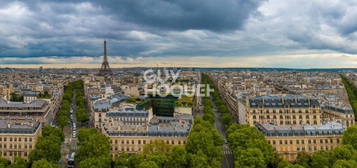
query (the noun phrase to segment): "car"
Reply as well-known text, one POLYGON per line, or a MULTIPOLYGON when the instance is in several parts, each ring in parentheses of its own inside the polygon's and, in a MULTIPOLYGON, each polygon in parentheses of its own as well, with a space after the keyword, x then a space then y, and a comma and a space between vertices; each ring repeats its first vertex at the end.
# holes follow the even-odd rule
POLYGON ((69 166, 70 167, 74 167, 74 162, 75 152, 72 152, 68 157, 67 163, 69 166))

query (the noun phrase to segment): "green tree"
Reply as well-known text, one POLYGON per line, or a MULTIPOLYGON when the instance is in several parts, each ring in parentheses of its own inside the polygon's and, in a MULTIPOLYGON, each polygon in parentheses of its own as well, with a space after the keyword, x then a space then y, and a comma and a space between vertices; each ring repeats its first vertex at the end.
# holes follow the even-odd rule
POLYGON ((169 156, 169 160, 168 167, 173 168, 179 168, 188 167, 188 156, 187 152, 183 146, 174 146, 169 156))
POLYGON ((86 128, 82 127, 84 128, 79 129, 77 136, 79 141, 79 143, 88 141, 91 136, 97 133, 97 130, 94 128, 86 128))
POLYGON ((129 166, 129 168, 134 168, 138 167, 140 163, 144 162, 144 160, 145 160, 143 155, 141 154, 134 154, 130 156, 128 160, 129 166))
POLYGON ((321 151, 314 152, 311 157, 311 168, 329 168, 330 162, 329 163, 330 158, 330 154, 327 152, 323 150, 319 150, 321 151))
POLYGON ((208 157, 204 154, 201 152, 196 153, 198 154, 191 154, 189 155, 190 161, 190 167, 193 168, 212 168, 216 166, 210 164, 209 161, 208 157))
POLYGON ((14 163, 13 163, 6 168, 27 168, 28 166, 27 162, 23 159, 18 157, 16 157, 14 161, 14 163))
POLYGON ((353 160, 337 160, 333 166, 333 168, 356 168, 357 166, 357 162, 353 160))
POLYGON ((10 96, 10 101, 19 102, 23 102, 24 101, 24 97, 23 96, 18 94, 14 92, 10 94, 11 98, 10 96))
POLYGON ((235 166, 238 167, 248 167, 261 168, 265 168, 266 166, 265 159, 264 161, 264 156, 261 150, 257 148, 249 148, 245 150, 239 150, 235 152, 236 154, 235 166))
POLYGON ((33 162, 32 166, 30 167, 35 168, 59 168, 59 166, 44 159, 43 159, 33 162))
POLYGON ((309 166, 311 161, 311 157, 307 152, 303 151, 301 153, 300 151, 297 155, 296 163, 305 167, 305 168, 309 168, 311 166, 309 166))
POLYGON ((352 146, 356 151, 357 149, 357 125, 356 125, 348 127, 343 133, 343 136, 342 143, 346 145, 352 145, 352 146))
POLYGON ((196 118, 195 123, 189 135, 187 142, 186 148, 188 152, 192 154, 196 154, 199 152, 201 152, 207 156, 209 164, 213 167, 219 167, 223 154, 223 152, 221 148, 221 145, 223 145, 223 140, 215 128, 208 122, 198 118, 196 118))
POLYGON ((271 145, 267 143, 264 136, 257 128, 246 125, 243 125, 233 124, 228 128, 227 133, 227 138, 230 144, 230 145, 234 152, 250 148, 257 148, 263 153, 265 162, 267 165, 274 166, 278 163, 275 157, 275 153, 271 145))
POLYGON ((168 144, 161 140, 156 140, 154 141, 153 141, 149 144, 145 145, 143 151, 144 154, 149 154, 147 155, 154 154, 156 152, 169 152, 171 149, 171 145, 168 144))
POLYGON ((50 125, 47 125, 43 127, 42 134, 43 137, 53 136, 58 137, 60 142, 63 141, 64 141, 64 134, 62 130, 58 128, 51 127, 50 125))
POLYGON ((331 158, 330 162, 333 163, 337 161, 338 160, 350 160, 352 158, 354 151, 353 152, 353 147, 350 145, 341 145, 337 147, 330 152, 330 158, 331 158))
POLYGON ((147 155, 147 159, 148 161, 152 161, 156 163, 157 166, 162 167, 168 163, 168 158, 167 153, 161 152, 162 151, 158 151, 156 152, 155 152, 149 155, 147 155))
POLYGON ((159 168, 159 167, 155 162, 151 161, 143 161, 145 162, 141 162, 138 166, 138 168, 159 168))
POLYGON ((82 168, 111 168, 111 161, 110 157, 102 156, 96 158, 94 157, 87 158, 79 162, 79 167, 82 168))
POLYGON ((0 168, 4 168, 8 166, 11 162, 8 160, 4 158, 0 158, 0 168))
POLYGON ((231 114, 228 113, 224 113, 222 116, 222 122, 226 127, 230 126, 233 122, 233 118, 231 114))
POLYGON ((60 159, 61 155, 60 150, 61 145, 59 141, 59 138, 54 136, 42 137, 43 136, 39 137, 34 150, 30 152, 29 157, 30 161, 33 162, 38 160, 45 159, 49 161, 56 162, 60 159))
POLYGON ((115 156, 114 163, 114 168, 128 168, 129 166, 129 157, 130 157, 128 153, 120 153, 116 158, 115 156))
POLYGON ((80 167, 85 168, 82 166, 89 166, 90 164, 102 167, 110 167, 111 163, 111 147, 109 142, 109 138, 102 134, 98 132, 93 128, 81 128, 79 131, 78 135, 79 141, 79 149, 76 154, 75 160, 78 164, 79 162, 80 167))

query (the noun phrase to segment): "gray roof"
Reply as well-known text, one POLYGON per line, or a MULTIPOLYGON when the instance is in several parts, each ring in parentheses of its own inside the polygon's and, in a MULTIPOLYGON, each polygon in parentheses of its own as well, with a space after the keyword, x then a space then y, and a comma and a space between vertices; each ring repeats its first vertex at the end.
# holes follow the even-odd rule
POLYGON ((96 109, 108 109, 110 106, 110 104, 108 100, 106 99, 104 100, 99 100, 94 103, 93 108, 96 109))
POLYGON ((333 111, 346 114, 349 113, 353 114, 353 109, 350 107, 344 106, 346 107, 342 107, 330 105, 325 105, 321 107, 323 108, 321 109, 324 109, 333 110, 333 111))
POLYGON ((329 122, 319 125, 311 125, 291 126, 278 126, 268 123, 257 123, 255 124, 258 129, 266 135, 264 136, 306 136, 327 135, 341 135, 345 128, 341 123, 333 122, 329 122))
POLYGON ((283 96, 259 96, 251 98, 249 98, 249 106, 252 108, 282 108, 286 107, 299 108, 305 108, 314 106, 319 107, 320 105, 317 98, 309 98, 299 95, 287 95, 283 96))
POLYGON ((9 120, 0 120, 0 134, 4 134, 8 133, 13 134, 32 134, 36 132, 40 125, 40 123, 36 121, 32 120, 13 121, 9 120))
POLYGON ((113 104, 120 102, 129 98, 129 97, 124 95, 120 93, 118 93, 110 97, 110 103, 113 104))
POLYGON ((40 93, 41 92, 35 91, 25 91, 23 95, 29 97, 37 97, 40 93))
POLYGON ((124 107, 118 110, 112 111, 108 111, 106 114, 106 116, 111 117, 147 117, 149 115, 148 111, 142 110, 137 110, 136 108, 132 107, 124 107))
POLYGON ((187 137, 192 126, 192 114, 191 117, 186 116, 166 117, 154 117, 148 126, 148 129, 145 131, 113 131, 107 130, 108 135, 111 136, 147 136, 168 137, 187 137))
POLYGON ((21 108, 25 109, 30 108, 41 108, 48 103, 47 101, 43 100, 34 100, 29 103, 21 102, 9 102, 5 100, 0 98, 0 107, 5 108, 16 108, 21 109, 21 108))

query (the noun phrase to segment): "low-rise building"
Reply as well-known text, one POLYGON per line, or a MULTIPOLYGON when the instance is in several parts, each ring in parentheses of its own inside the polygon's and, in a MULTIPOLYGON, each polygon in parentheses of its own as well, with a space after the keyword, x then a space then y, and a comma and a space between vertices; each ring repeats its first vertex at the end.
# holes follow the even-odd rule
POLYGON ((296 159, 298 152, 305 151, 309 153, 315 152, 319 150, 331 150, 337 146, 342 142, 342 133, 345 128, 342 123, 332 122, 328 122, 320 125, 313 125, 291 126, 278 126, 267 123, 256 123, 256 127, 264 134, 266 139, 276 150, 281 157, 287 160, 292 161, 296 159))
POLYGON ((133 106, 125 106, 118 110, 109 111, 102 113, 100 127, 102 132, 109 137, 112 144, 112 154, 115 156, 122 152, 131 153, 135 153, 143 151, 144 145, 156 140, 162 140, 168 144, 177 145, 181 145, 186 143, 186 140, 193 123, 193 118, 191 114, 183 114, 175 113, 173 117, 157 116, 153 115, 152 110, 138 110, 133 106))
POLYGON ((42 124, 36 121, 30 120, 21 120, 17 121, 11 120, 0 120, 0 154, 2 158, 8 159, 13 162, 15 157, 20 157, 27 160, 29 154, 35 147, 37 139, 41 134, 42 128, 42 124))
POLYGON ((355 118, 354 113, 351 107, 347 107, 329 106, 324 106, 322 107, 323 115, 323 119, 327 120, 336 121, 343 124, 344 126, 348 127, 354 125, 355 121, 355 118))
POLYGON ((248 124, 252 126, 256 123, 273 123, 277 125, 295 125, 312 124, 317 125, 321 124, 321 118, 322 112, 318 100, 314 98, 308 98, 303 96, 297 95, 282 95, 278 96, 259 96, 251 98, 247 101, 247 114, 246 119, 248 124))
POLYGON ((49 99, 40 99, 34 100, 30 102, 13 102, 5 100, 0 98, 0 119, 5 120, 14 119, 21 120, 27 120, 29 119, 38 121, 42 123, 49 124, 52 122, 55 116, 56 111, 57 111, 61 101, 61 94, 57 93, 49 99))

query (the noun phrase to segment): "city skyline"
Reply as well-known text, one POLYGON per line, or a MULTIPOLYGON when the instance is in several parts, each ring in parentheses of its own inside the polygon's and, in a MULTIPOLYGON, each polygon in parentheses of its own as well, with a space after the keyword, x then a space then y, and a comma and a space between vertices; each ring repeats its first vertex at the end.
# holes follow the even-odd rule
POLYGON ((65 1, 38 0, 30 3, 26 1, 5 1, 0 2, 0 40, 0 61, 1 67, 10 67, 37 68, 41 66, 45 67, 72 68, 99 68, 102 58, 102 40, 108 40, 109 60, 113 68, 130 67, 153 67, 158 66, 175 67, 266 67, 289 68, 356 68, 357 63, 356 27, 353 21, 354 15, 355 2, 335 1, 287 1, 278 0, 262 1, 254 0, 221 2, 217 0, 188 2, 184 1, 122 1, 118 2, 109 0, 99 1, 93 0, 65 1))

